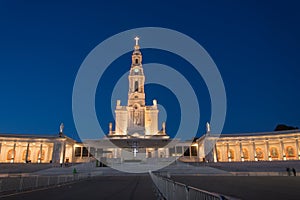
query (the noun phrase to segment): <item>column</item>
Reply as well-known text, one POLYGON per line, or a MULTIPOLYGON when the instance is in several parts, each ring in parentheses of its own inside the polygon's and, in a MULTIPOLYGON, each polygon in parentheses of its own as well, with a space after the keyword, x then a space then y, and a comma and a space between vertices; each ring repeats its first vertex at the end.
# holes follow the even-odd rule
POLYGON ((12 154, 13 154, 10 162, 13 163, 14 163, 16 154, 16 143, 14 143, 13 150, 12 154))
POLYGON ((65 163, 66 147, 66 142, 63 143, 62 154, 62 158, 61 163, 65 163))
POLYGON ((156 146, 154 151, 155 151, 154 155, 155 153, 154 157, 157 158, 158 158, 158 148, 156 146))
POLYGON ((41 142, 40 147, 38 158, 38 163, 41 163, 42 161, 42 146, 43 148, 42 144, 41 142))
MULTIPOLYGON (((297 158, 300 159, 299 150, 299 144, 298 139, 297 137, 295 141, 296 143, 296 148, 297 158)), ((0 152, 1 152, 1 151, 0 150, 0 152)))
POLYGON ((84 158, 83 157, 83 150, 84 146, 82 146, 81 149, 80 159, 84 158))
POLYGON ((235 155, 234 158, 235 156, 235 161, 240 161, 241 159, 240 160, 241 155, 239 153, 239 145, 236 141, 234 148, 235 155))
POLYGON ((28 161, 29 149, 30 143, 28 142, 26 150, 25 162, 28 163, 28 161))
POLYGON ((116 159, 118 156, 118 149, 116 148, 114 148, 114 158, 116 159))
POLYGON ((177 158, 177 150, 176 145, 174 146, 175 158, 177 158))
POLYGON ((269 149, 269 143, 267 138, 265 142, 266 154, 266 160, 272 161, 270 160, 272 160, 271 157, 269 149))
POLYGON ((227 158, 230 163, 231 161, 231 156, 229 147, 229 143, 227 141, 227 158))
POLYGON ((226 149, 227 148, 224 142, 222 145, 222 161, 225 162, 228 158, 228 153, 226 149))
MULTIPOLYGON (((169 158, 169 148, 165 148, 165 156, 166 158, 169 158)), ((198 150, 197 150, 198 151, 198 150)), ((146 152, 147 152, 147 151, 146 152)), ((198 152, 197 152, 198 153, 198 152)))
POLYGON ((242 143, 240 140, 240 153, 241 161, 244 162, 244 157, 242 145, 242 143))
POLYGON ((286 155, 284 149, 284 144, 282 139, 281 138, 280 143, 282 155, 282 159, 285 160, 286 160, 286 155))
MULTIPOLYGON (((75 159, 75 149, 73 144, 71 147, 72 151, 71 149, 72 153, 70 154, 72 155, 72 159, 71 163, 73 164, 75 159)), ((96 148, 96 155, 98 153, 96 148)))
POLYGON ((258 161, 256 151, 256 147, 254 139, 253 142, 253 149, 254 161, 258 161))
POLYGON ((57 145, 55 141, 53 144, 52 158, 52 163, 55 163, 57 159, 56 156, 55 152, 56 152, 57 145))
POLYGON ((214 149, 214 162, 218 162, 217 148, 217 144, 215 142, 214 149))

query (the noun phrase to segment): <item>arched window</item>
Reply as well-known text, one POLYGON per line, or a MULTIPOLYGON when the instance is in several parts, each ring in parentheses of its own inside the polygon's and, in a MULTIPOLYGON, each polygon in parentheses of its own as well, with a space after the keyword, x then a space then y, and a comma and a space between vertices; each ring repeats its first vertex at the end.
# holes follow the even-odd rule
MULTIPOLYGON (((27 150, 24 150, 22 156, 22 160, 25 161, 26 161, 26 156, 27 150)), ((27 160, 30 160, 31 151, 29 149, 28 153, 27 160)))
POLYGON ((42 150, 42 154, 40 156, 40 151, 39 149, 37 156, 38 156, 37 159, 39 160, 40 157, 40 160, 44 160, 45 158, 45 152, 46 151, 42 150))
POLYGON ((256 153, 257 159, 261 159, 260 160, 264 159, 264 155, 262 149, 260 148, 256 148, 256 153))
POLYGON ((217 150, 217 160, 220 161, 221 159, 221 155, 219 150, 217 150))
POLYGON ((249 157, 248 150, 246 148, 242 148, 244 149, 241 151, 243 151, 243 155, 244 159, 249 159, 249 157))
POLYGON ((138 92, 138 81, 135 81, 134 87, 134 91, 137 92, 138 92))
POLYGON ((271 147, 270 152, 271 158, 279 158, 278 149, 275 147, 271 147))
POLYGON ((291 146, 287 146, 286 149, 286 156, 289 157, 295 157, 295 152, 293 147, 291 146))
POLYGON ((15 156, 15 151, 12 149, 10 149, 7 153, 7 160, 12 160, 15 156))
POLYGON ((135 59, 135 63, 138 64, 138 59, 135 59))
POLYGON ((229 149, 228 157, 233 160, 234 158, 234 150, 233 149, 229 149))

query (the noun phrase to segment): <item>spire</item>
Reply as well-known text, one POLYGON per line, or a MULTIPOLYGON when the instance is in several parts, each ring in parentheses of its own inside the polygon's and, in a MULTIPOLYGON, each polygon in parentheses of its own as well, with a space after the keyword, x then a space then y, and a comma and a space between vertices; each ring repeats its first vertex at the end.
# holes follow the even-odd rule
POLYGON ((139 39, 141 39, 137 36, 133 39, 135 40, 135 44, 134 48, 135 50, 139 50, 140 46, 139 45, 139 39))
POLYGON ((140 38, 137 36, 134 38, 135 42, 134 50, 132 54, 132 66, 131 66, 132 68, 138 66, 140 66, 141 68, 142 62, 142 55, 140 49, 139 42, 140 38))
POLYGON ((138 42, 140 38, 136 36, 134 39, 135 39, 136 43, 135 45, 138 46, 138 42))
POLYGON ((139 41, 140 39, 137 35, 134 39, 135 41, 134 50, 132 54, 132 62, 130 70, 128 80, 129 78, 128 106, 132 106, 138 104, 142 106, 146 105, 145 104, 144 84, 145 80, 145 79, 142 66, 142 54, 140 50, 139 41))

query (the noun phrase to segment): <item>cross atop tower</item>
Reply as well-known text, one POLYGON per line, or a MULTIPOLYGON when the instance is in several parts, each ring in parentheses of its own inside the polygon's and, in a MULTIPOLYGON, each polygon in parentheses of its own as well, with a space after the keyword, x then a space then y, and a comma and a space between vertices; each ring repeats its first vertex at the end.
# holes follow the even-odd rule
POLYGON ((140 38, 136 36, 134 39, 136 43, 134 44, 137 46, 138 46, 138 42, 140 38))

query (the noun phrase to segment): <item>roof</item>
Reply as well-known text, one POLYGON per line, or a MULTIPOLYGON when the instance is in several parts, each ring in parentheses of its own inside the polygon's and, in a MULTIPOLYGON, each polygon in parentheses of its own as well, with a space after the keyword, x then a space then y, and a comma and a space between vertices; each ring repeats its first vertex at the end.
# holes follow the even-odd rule
POLYGON ((213 137, 214 137, 214 136, 222 138, 227 137, 236 137, 253 136, 260 136, 281 135, 295 133, 300 133, 300 129, 296 129, 294 130, 289 130, 279 131, 263 132, 258 132, 242 133, 225 134, 210 134, 208 135, 213 137))
POLYGON ((32 139, 52 139, 65 138, 70 139, 75 141, 75 140, 65 135, 60 136, 58 133, 52 134, 26 134, 10 133, 0 133, 0 139, 1 137, 12 138, 22 138, 27 139, 25 138, 32 139))

